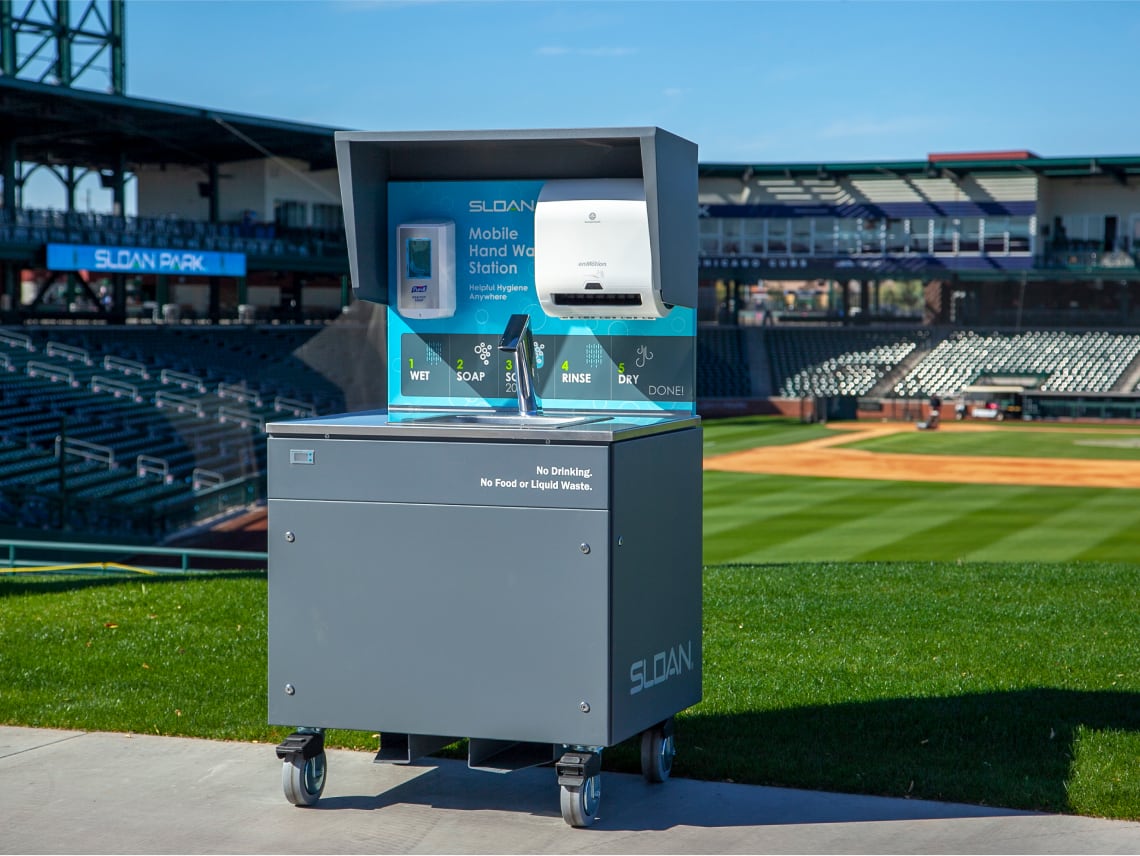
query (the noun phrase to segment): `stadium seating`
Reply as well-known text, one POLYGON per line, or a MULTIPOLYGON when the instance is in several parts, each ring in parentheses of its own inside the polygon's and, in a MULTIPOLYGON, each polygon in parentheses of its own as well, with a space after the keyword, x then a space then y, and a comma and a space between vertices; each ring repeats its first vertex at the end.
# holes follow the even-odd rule
POLYGON ((970 331, 955 333, 941 342, 895 385, 894 392, 901 397, 951 396, 983 374, 1018 373, 1044 376, 1041 390, 1064 392, 1078 391, 1103 392, 1110 390, 1123 373, 1140 354, 1140 335, 1099 331, 1078 333, 1050 330, 1011 334, 995 333, 984 335, 970 331))
POLYGON ((246 478, 263 479, 265 462, 264 424, 270 420, 345 409, 341 391, 293 355, 320 327, 121 329, 89 326, 0 331, 0 515, 0 522, 36 525, 46 516, 63 483, 70 499, 71 525, 86 528, 108 519, 128 530, 155 526, 145 519, 153 508, 174 509, 179 501, 193 503, 198 474, 206 471, 210 483, 246 478), (57 454, 60 432, 67 438, 67 463, 61 480, 57 454), (119 516, 92 513, 95 506, 119 510, 119 516))
POLYGON ((773 374, 773 387, 783 397, 824 396, 864 396, 875 384, 925 340, 930 332, 920 329, 894 330, 876 330, 835 327, 796 329, 766 328, 763 333, 773 374))
POLYGON ((746 397, 751 394, 750 360, 743 332, 737 328, 703 328, 697 338, 697 398, 723 398, 746 397))

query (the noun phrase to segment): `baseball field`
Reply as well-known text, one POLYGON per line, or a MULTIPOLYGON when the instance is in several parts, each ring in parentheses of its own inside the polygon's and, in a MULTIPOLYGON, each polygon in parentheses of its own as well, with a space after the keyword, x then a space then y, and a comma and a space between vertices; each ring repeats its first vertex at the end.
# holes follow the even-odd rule
MULTIPOLYGON (((745 780, 950 799, 1130 818, 1140 817, 1140 533, 1140 431, 1137 427, 951 423, 931 432, 895 422, 803 426, 788 420, 738 419, 706 422, 704 519, 706 701, 694 711, 691 734, 756 764, 717 762, 745 780)), ((697 775, 714 775, 699 754, 686 759, 697 775)))
POLYGON ((743 419, 712 422, 706 427, 704 560, 710 564, 732 562, 893 561, 1136 561, 1140 552, 1140 428, 1126 427, 945 423, 936 431, 920 431, 905 423, 839 423, 832 426, 803 426, 784 420, 743 419))

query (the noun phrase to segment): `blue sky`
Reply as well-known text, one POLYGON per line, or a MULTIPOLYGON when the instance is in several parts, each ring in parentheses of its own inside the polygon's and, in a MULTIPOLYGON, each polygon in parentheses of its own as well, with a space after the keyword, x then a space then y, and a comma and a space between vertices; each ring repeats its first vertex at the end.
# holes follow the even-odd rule
POLYGON ((404 2, 377 0, 132 0, 127 3, 127 91, 131 95, 284 119, 363 130, 589 127, 657 125, 698 142, 702 162, 829 161, 924 158, 929 152, 1028 148, 1044 156, 1140 154, 1140 2, 793 2, 404 2))

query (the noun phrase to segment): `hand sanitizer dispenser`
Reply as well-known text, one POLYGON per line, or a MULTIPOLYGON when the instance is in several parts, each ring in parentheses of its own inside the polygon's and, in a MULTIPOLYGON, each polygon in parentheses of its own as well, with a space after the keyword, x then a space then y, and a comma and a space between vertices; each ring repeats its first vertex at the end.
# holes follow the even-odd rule
POLYGON ((547 315, 560 318, 661 318, 672 308, 662 301, 660 291, 653 278, 648 214, 644 184, 641 179, 548 180, 539 195, 535 210, 535 284, 540 303, 547 315))
POLYGON ((455 269, 455 224, 449 220, 426 220, 418 222, 400 224, 397 228, 397 255, 398 289, 397 310, 403 317, 418 319, 453 317, 456 308, 455 269))

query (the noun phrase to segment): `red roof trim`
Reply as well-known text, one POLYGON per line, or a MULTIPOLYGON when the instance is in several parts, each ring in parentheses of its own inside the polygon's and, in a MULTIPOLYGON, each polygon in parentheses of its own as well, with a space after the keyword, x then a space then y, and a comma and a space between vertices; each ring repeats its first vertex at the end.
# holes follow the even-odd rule
POLYGON ((932 163, 951 161, 986 161, 1009 160, 1023 160, 1034 159, 1038 157, 1035 153, 1027 150, 1004 150, 999 151, 964 152, 960 153, 932 153, 928 155, 928 161, 932 163))

